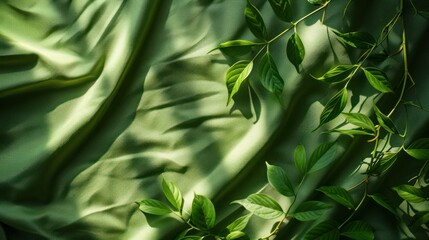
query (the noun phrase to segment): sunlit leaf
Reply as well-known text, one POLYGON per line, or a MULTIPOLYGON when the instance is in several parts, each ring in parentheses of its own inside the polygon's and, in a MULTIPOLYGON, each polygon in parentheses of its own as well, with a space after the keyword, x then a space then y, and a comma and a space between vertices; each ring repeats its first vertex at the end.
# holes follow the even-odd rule
POLYGON ((303 44, 298 34, 296 32, 291 35, 291 36, 288 41, 287 46, 287 56, 290 61, 295 67, 297 72, 301 72, 299 67, 303 60, 305 55, 305 49, 303 44))
POLYGON ((181 238, 177 240, 202 240, 205 238, 201 236, 197 236, 191 235, 189 236, 184 236, 181 238))
POLYGON ((230 232, 238 231, 242 231, 247 225, 249 221, 252 214, 248 214, 243 216, 242 216, 236 219, 230 224, 227 227, 227 228, 229 231, 230 232))
POLYGON ((358 240, 371 240, 375 239, 374 231, 372 227, 367 223, 363 221, 352 221, 354 222, 350 222, 343 227, 341 235, 345 236, 351 239, 358 240))
POLYGON ((304 239, 307 240, 338 240, 340 237, 340 233, 338 229, 338 223, 335 222, 330 220, 328 220, 320 223, 314 227, 306 234, 304 239))
POLYGON ((409 202, 414 203, 418 203, 426 201, 428 197, 426 196, 425 195, 423 191, 419 188, 417 188, 413 186, 405 184, 398 186, 393 188, 401 198, 409 202))
POLYGON ((320 116, 320 121, 319 125, 316 129, 323 125, 324 124, 332 120, 338 116, 344 109, 347 103, 347 89, 343 88, 330 99, 325 106, 320 116))
POLYGON ((367 116, 363 114, 359 113, 342 113, 345 117, 347 122, 348 122, 356 126, 360 127, 364 129, 371 130, 369 131, 374 132, 376 131, 375 126, 371 119, 367 116))
POLYGON ((343 188, 338 186, 324 186, 317 189, 318 191, 322 192, 327 196, 336 202, 350 209, 354 209, 355 207, 355 203, 351 196, 349 192, 343 188))
POLYGON ((199 228, 205 230, 209 230, 213 228, 215 224, 216 216, 215 208, 212 202, 207 197, 200 195, 195 194, 194 197, 192 204, 192 210, 190 218, 193 224, 199 228))
POLYGON ((412 225, 417 226, 424 225, 422 224, 427 224, 429 221, 429 211, 424 211, 420 212, 417 212, 415 216, 413 216, 412 221, 412 225))
POLYGON ((371 198, 379 205, 386 209, 393 214, 396 215, 396 212, 394 207, 393 206, 393 205, 387 197, 381 194, 377 193, 378 194, 367 195, 371 198))
POLYGON ((374 111, 376 115, 378 121, 381 126, 384 129, 389 132, 393 134, 397 134, 398 132, 398 131, 395 125, 391 119, 381 112, 375 104, 373 104, 374 111))
POLYGON ((155 199, 146 199, 136 203, 139 205, 139 208, 142 212, 155 215, 165 215, 171 213, 172 211, 167 205, 160 201, 155 199))
POLYGON ((307 0, 310 4, 315 5, 320 5, 324 4, 327 0, 307 0))
POLYGON ((182 194, 178 188, 174 183, 163 178, 162 179, 162 190, 164 194, 168 201, 172 204, 175 209, 181 213, 183 208, 183 199, 182 194))
POLYGON ((213 51, 218 49, 222 51, 223 53, 227 55, 236 57, 244 55, 250 52, 253 46, 261 45, 261 43, 256 43, 251 41, 245 40, 232 40, 220 44, 219 46, 209 51, 209 53, 213 51))
POLYGON ((180 233, 175 239, 176 240, 183 240, 190 231, 194 229, 193 228, 189 228, 185 230, 180 233))
POLYGON ((375 44, 375 40, 372 36, 372 35, 366 32, 357 32, 341 33, 337 31, 333 30, 333 31, 337 36, 339 40, 345 44, 354 48, 366 49, 370 48, 375 44))
POLYGON ((419 160, 425 160, 429 159, 429 138, 422 138, 420 139, 419 139, 410 144, 405 150, 409 155, 419 160))
POLYGON ((243 60, 241 60, 232 65, 227 71, 226 76, 226 84, 228 91, 228 97, 227 106, 232 99, 232 98, 238 91, 243 81, 247 79, 247 78, 251 72, 253 67, 253 61, 243 60))
POLYGON ((244 232, 238 231, 232 231, 234 232, 230 232, 226 237, 226 240, 236 240, 249 239, 244 232))
POLYGON ((305 147, 301 144, 297 146, 294 151, 294 162, 296 167, 302 175, 305 175, 307 172, 307 167, 306 152, 305 147))
POLYGON ((290 0, 269 0, 269 2, 274 12, 278 18, 284 21, 288 22, 292 21, 292 16, 293 16, 291 7, 290 0))
POLYGON ((281 207, 278 202, 273 199, 269 196, 265 194, 259 193, 255 193, 257 194, 252 194, 245 199, 235 201, 232 203, 237 203, 241 205, 249 211, 255 215, 265 219, 273 219, 278 217, 284 214, 284 213, 281 207))
POLYGON ((320 77, 316 77, 316 79, 322 81, 330 83, 335 83, 347 80, 350 74, 355 70, 357 66, 355 65, 336 65, 325 73, 325 74, 320 77))
POLYGON ((313 152, 310 157, 307 168, 308 170, 309 168, 308 173, 312 173, 320 170, 324 168, 329 165, 329 164, 335 160, 336 149, 336 145, 335 142, 326 142, 328 143, 323 143, 318 146, 313 152))
POLYGON ((270 184, 273 188, 277 190, 280 194, 290 197, 295 195, 292 185, 286 174, 286 172, 280 167, 266 163, 267 167, 267 177, 270 184))
POLYGON ((293 214, 293 217, 301 221, 311 221, 319 219, 322 215, 326 213, 326 211, 333 207, 332 206, 323 202, 317 201, 308 201, 300 204, 296 209, 293 214))
POLYGON ((269 53, 268 50, 261 59, 259 63, 259 74, 260 80, 262 84, 266 89, 272 93, 279 99, 281 99, 281 97, 284 85, 284 82, 278 71, 277 67, 273 59, 269 53))
POLYGON ((369 67, 367 68, 362 68, 367 79, 370 84, 377 90, 383 93, 393 92, 390 82, 387 78, 386 74, 381 70, 377 68, 373 67, 369 67))
POLYGON ((267 30, 262 17, 258 9, 248 0, 247 1, 247 6, 246 4, 244 15, 245 13, 245 19, 250 30, 254 35, 256 37, 261 40, 267 40, 268 36, 267 30))

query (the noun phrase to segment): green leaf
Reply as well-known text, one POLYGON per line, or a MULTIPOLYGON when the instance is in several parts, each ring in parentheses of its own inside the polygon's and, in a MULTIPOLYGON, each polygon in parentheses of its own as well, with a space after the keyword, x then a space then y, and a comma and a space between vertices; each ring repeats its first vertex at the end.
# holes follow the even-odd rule
POLYGON ((418 203, 423 202, 427 200, 427 198, 422 190, 413 186, 405 184, 398 186, 393 188, 401 198, 409 202, 414 203, 418 203))
POLYGON ((248 0, 247 1, 247 6, 246 4, 244 15, 245 13, 245 19, 248 26, 250 30, 254 35, 256 37, 261 40, 267 40, 268 36, 267 30, 262 17, 258 9, 248 0))
POLYGON ((391 119, 381 112, 375 104, 373 104, 374 111, 376 115, 378 121, 381 126, 384 129, 389 132, 393 134, 397 134, 398 132, 398 131, 395 125, 391 119))
POLYGON ((185 236, 179 239, 177 240, 202 240, 205 238, 201 236, 185 236))
POLYGON ((398 153, 390 152, 385 152, 384 155, 380 161, 378 162, 370 169, 370 173, 375 174, 382 174, 386 172, 396 161, 398 157, 398 153))
POLYGON ((343 227, 341 235, 342 235, 355 240, 371 240, 375 239, 375 237, 373 229, 369 224, 363 221, 352 221, 354 222, 350 222, 346 225, 343 227))
POLYGON ((193 228, 189 228, 185 230, 180 233, 175 239, 176 240, 183 240, 190 231, 194 229, 193 228))
POLYGON ((295 66, 296 70, 298 73, 300 72, 299 67, 303 60, 305 55, 305 49, 303 44, 298 34, 296 32, 291 35, 291 36, 288 41, 287 46, 287 56, 291 63, 295 66))
POLYGON ((260 80, 262 84, 266 89, 272 93, 279 99, 281 99, 281 97, 284 85, 284 82, 278 71, 277 67, 273 59, 269 53, 268 50, 261 59, 259 63, 259 74, 260 80))
POLYGON ((273 199, 269 196, 265 194, 259 193, 255 193, 257 194, 252 194, 245 199, 235 201, 232 203, 237 203, 241 205, 247 209, 249 211, 255 215, 265 219, 273 219, 278 217, 284 214, 284 213, 280 205, 273 199))
POLYGON ((160 201, 155 199, 146 199, 139 202, 135 202, 139 205, 139 208, 142 212, 155 215, 165 215, 171 213, 172 211, 167 205, 160 201))
POLYGON ((183 199, 182 194, 178 188, 174 183, 163 178, 162 179, 162 190, 164 194, 167 199, 172 205, 175 209, 181 213, 182 213, 183 208, 183 204, 184 200, 183 199))
POLYGON ((227 228, 229 231, 230 232, 238 231, 242 231, 247 225, 252 214, 249 214, 242 216, 233 221, 232 223, 227 226, 227 228))
POLYGON ((336 149, 336 145, 335 142, 326 142, 328 143, 323 143, 318 146, 313 152, 310 157, 307 169, 309 169, 308 173, 312 173, 322 169, 327 166, 333 161, 335 160, 336 149))
POLYGON ((291 22, 293 17, 292 10, 290 2, 290 0, 269 0, 269 2, 274 12, 279 19, 286 22, 291 22))
POLYGON ((205 230, 209 230, 213 228, 215 224, 216 216, 215 208, 213 204, 209 199, 204 196, 195 194, 192 204, 192 210, 190 218, 193 224, 199 228, 205 230))
POLYGON ((337 132, 341 134, 352 135, 366 135, 373 136, 376 134, 368 132, 364 130, 356 129, 334 129, 329 132, 337 132))
POLYGON ((317 201, 308 201, 300 204, 296 209, 293 214, 293 217, 299 220, 300 221, 311 221, 319 219, 324 214, 325 214, 327 210, 328 210, 333 207, 332 206, 323 202, 317 201))
POLYGON ((338 225, 337 223, 333 221, 328 220, 320 223, 314 227, 306 234, 304 239, 307 240, 338 240, 340 236, 340 233, 338 229, 338 225))
POLYGON ((320 5, 324 4, 327 0, 307 0, 310 4, 315 5, 320 5))
POLYGON ((251 41, 245 40, 232 40, 220 44, 219 46, 209 51, 209 53, 213 51, 218 49, 222 51, 224 54, 235 57, 241 56, 246 54, 250 52, 253 46, 260 45, 262 44, 260 43, 256 43, 251 41))
POLYGON ((410 144, 405 150, 409 155, 419 160, 425 160, 429 159, 429 138, 422 138, 420 139, 419 139, 410 144))
POLYGON ((354 125, 370 131, 375 133, 376 131, 375 126, 371 119, 367 116, 363 114, 359 113, 342 113, 345 117, 347 122, 348 122, 354 125))
POLYGON ((240 231, 234 231, 230 233, 226 236, 226 240, 230 240, 245 239, 249 239, 245 233, 240 231))
POLYGON ((326 72, 323 76, 317 78, 317 76, 315 79, 326 82, 331 83, 335 83, 347 80, 351 73, 355 70, 357 66, 355 65, 337 65, 332 68, 326 72))
POLYGON ((228 97, 227 106, 232 99, 232 98, 238 91, 243 81, 248 77, 252 70, 253 66, 253 61, 243 60, 241 60, 232 65, 228 70, 226 74, 226 83, 229 95, 228 97))
POLYGON ((295 195, 292 185, 289 180, 287 176, 285 171, 280 167, 272 165, 266 163, 267 167, 267 177, 269 182, 272 187, 278 191, 282 195, 290 197, 295 195))
POLYGON ((347 90, 348 89, 344 88, 341 90, 332 97, 325 106, 320 116, 320 121, 319 125, 316 129, 323 125, 324 124, 332 120, 338 116, 344 109, 347 103, 347 90))
POLYGON ((333 30, 333 31, 337 36, 339 40, 345 44, 354 48, 366 49, 370 48, 376 43, 374 37, 373 39, 372 35, 366 32, 357 32, 341 33, 337 31, 333 30))
POLYGON ((354 209, 355 208, 355 204, 349 192, 343 188, 338 186, 324 186, 317 189, 318 191, 322 192, 327 196, 336 202, 350 209, 354 209))
POLYGON ((376 203, 389 211, 396 216, 396 212, 394 207, 393 206, 393 205, 387 197, 381 194, 377 193, 378 194, 368 195, 368 196, 373 199, 376 203))
POLYGON ((305 175, 307 173, 307 169, 306 153, 305 147, 301 144, 297 146, 294 151, 294 162, 296 167, 302 175, 305 175))
POLYGON ((413 216, 412 221, 412 225, 417 226, 424 225, 422 224, 427 224, 429 221, 429 211, 424 211, 420 212, 417 212, 415 216, 413 216))
POLYGON ((385 73, 381 70, 377 68, 373 67, 370 67, 366 68, 362 68, 367 79, 370 84, 377 90, 383 93, 386 93, 393 92, 390 82, 387 77, 385 73))

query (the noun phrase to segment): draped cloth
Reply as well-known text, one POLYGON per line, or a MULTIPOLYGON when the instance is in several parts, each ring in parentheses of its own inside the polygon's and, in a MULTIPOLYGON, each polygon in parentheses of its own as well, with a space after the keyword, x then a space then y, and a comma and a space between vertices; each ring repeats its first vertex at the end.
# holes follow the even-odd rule
MULTIPOLYGON (((314 189, 321 184, 351 187, 365 177, 355 169, 371 152, 367 139, 321 133, 343 122, 340 117, 315 131, 323 107, 339 88, 316 80, 311 76, 319 76, 336 64, 347 64, 355 60, 354 53, 338 41, 330 28, 346 31, 364 30, 376 35, 395 13, 396 5, 387 0, 352 3, 345 17, 341 15, 346 4, 334 0, 327 10, 324 24, 320 22, 321 14, 317 14, 298 25, 297 30, 307 51, 299 75, 286 57, 286 35, 269 46, 285 83, 281 103, 263 88, 255 71, 242 86, 230 105, 226 105, 228 94, 224 79, 226 70, 235 61, 218 51, 208 52, 222 42, 234 39, 256 40, 246 26, 243 13, 246 2, 237 0, 130 0, 119 1, 61 0, 36 0, 20 1, 6 0, 0 2, 0 239, 173 239, 185 226, 178 221, 167 217, 146 216, 139 211, 135 201, 148 198, 163 199, 160 183, 161 176, 174 182, 185 195, 185 209, 189 209, 194 193, 205 195, 213 200, 217 210, 217 222, 225 223, 245 210, 230 201, 244 198, 251 193, 262 191, 272 195, 286 206, 291 203, 277 195, 267 186, 265 161, 283 167, 293 183, 299 181, 300 175, 293 165, 293 149, 302 143, 310 154, 321 142, 338 141, 337 162, 308 180, 302 199, 314 197, 314 189)), ((428 21, 419 15, 406 18, 410 71, 417 86, 408 91, 405 98, 428 107, 429 87, 425 66, 429 59, 429 46, 425 41, 429 33, 428 21)), ((372 114, 372 102, 377 93, 361 75, 350 83, 348 104, 345 110, 372 114)), ((406 112, 401 109, 391 116, 401 129, 409 119, 407 141, 428 135, 429 117, 416 108, 406 112)), ((380 239, 399 239, 399 232, 386 212, 374 205, 373 209, 362 214, 364 218, 372 219, 380 239)), ((375 179, 374 192, 389 191, 376 186, 394 186, 395 182, 409 177, 418 162, 391 169, 390 178, 375 179)), ((272 38, 288 25, 278 21, 266 1, 254 1, 263 16, 272 38)), ((403 67, 400 58, 391 58, 384 68, 397 94, 403 67)), ((252 239, 267 234, 273 223, 253 217, 246 230, 252 239)), ((293 1, 295 20, 316 8, 304 2, 293 1)), ((391 93, 377 103, 382 111, 389 111, 398 95, 391 93)), ((302 237, 304 227, 298 225, 288 232, 302 237)), ((392 42, 400 41, 400 32, 395 30, 391 35, 392 42)))

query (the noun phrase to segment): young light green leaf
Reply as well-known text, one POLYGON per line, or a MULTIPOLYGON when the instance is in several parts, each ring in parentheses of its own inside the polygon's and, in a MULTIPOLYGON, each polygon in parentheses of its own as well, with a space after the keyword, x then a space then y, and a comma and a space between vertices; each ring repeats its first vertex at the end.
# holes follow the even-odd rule
POLYGON ((320 223, 314 227, 305 235, 304 239, 307 240, 338 240, 340 237, 340 233, 338 229, 338 223, 335 222, 331 220, 327 220, 320 223))
POLYGON ((370 84, 377 90, 383 93, 386 93, 393 92, 390 82, 387 77, 385 73, 381 70, 377 68, 373 67, 370 67, 366 68, 362 68, 367 79, 370 84))
POLYGON ((316 77, 315 79, 329 83, 336 83, 347 80, 352 72, 356 69, 357 65, 337 65, 332 68, 325 73, 325 74, 320 77, 316 77))
POLYGON ((300 221, 311 221, 319 219, 322 215, 326 213, 326 211, 333 207, 332 206, 323 202, 317 201, 308 201, 300 204, 296 209, 293 214, 293 217, 300 221))
POLYGON ((372 199, 379 205, 386 209, 390 212, 396 216, 396 212, 394 207, 393 206, 393 205, 387 197, 381 194, 377 193, 372 195, 367 195, 372 199))
POLYGON ((292 185, 289 180, 287 176, 285 171, 280 167, 266 163, 267 167, 267 177, 269 182, 271 186, 275 189, 281 194, 285 196, 291 197, 295 195, 292 185))
POLYGON ((278 217, 284 214, 284 213, 280 205, 273 199, 269 196, 265 194, 259 193, 255 193, 257 194, 252 194, 245 199, 235 201, 232 203, 237 203, 241 205, 249 211, 255 215, 265 219, 273 219, 278 217))
POLYGON ((373 104, 373 108, 376 115, 378 121, 381 126, 384 129, 389 132, 393 134, 395 134, 399 133, 395 125, 391 119, 381 112, 375 104, 373 104))
POLYGON ((279 19, 286 22, 291 22, 293 17, 292 10, 290 2, 290 0, 269 0, 269 2, 274 12, 279 19))
POLYGON ((139 205, 139 208, 142 212, 155 215, 165 215, 171 213, 172 211, 167 205, 160 201, 155 199, 146 199, 139 202, 135 202, 139 205))
POLYGON ((372 227, 367 223, 363 221, 352 221, 354 222, 350 222, 342 228, 342 231, 341 235, 345 236, 351 239, 358 240, 371 240, 375 239, 374 231, 372 227))
POLYGON ((354 129, 334 129, 329 132, 337 132, 341 134, 350 135, 364 135, 375 136, 375 134, 373 133, 367 132, 366 130, 354 129))
POLYGON ((195 194, 192 204, 192 210, 190 218, 193 224, 199 228, 202 229, 206 230, 210 230, 214 227, 216 218, 216 215, 215 208, 212 202, 207 197, 200 195, 195 194))
POLYGON ((261 59, 259 63, 259 74, 260 80, 262 84, 266 89, 272 93, 279 99, 281 99, 281 97, 284 85, 284 82, 278 71, 277 67, 273 59, 269 53, 268 50, 261 59))
POLYGON ((250 52, 253 46, 256 46, 262 44, 260 43, 256 43, 251 41, 245 40, 232 40, 220 44, 219 46, 209 51, 209 53, 213 51, 218 49, 222 51, 224 54, 235 57, 241 56, 246 54, 250 52))
POLYGON ((429 138, 421 138, 410 144, 405 150, 409 155, 419 160, 425 160, 429 159, 429 138))
POLYGON ((428 198, 420 188, 417 188, 413 186, 405 184, 398 186, 393 188, 401 198, 409 202, 414 203, 419 203, 428 200, 428 198))
POLYGON ((164 194, 167 199, 172 205, 175 209, 181 213, 182 213, 183 205, 184 200, 183 199, 182 194, 178 188, 174 183, 163 178, 162 179, 162 190, 164 194))
POLYGON ((305 55, 305 49, 303 44, 299 36, 296 32, 294 32, 289 39, 287 45, 287 56, 291 63, 295 66, 296 70, 299 74, 300 69, 299 67, 303 60, 305 55))
POLYGON ((267 30, 262 17, 258 9, 248 0, 247 1, 247 6, 246 4, 244 15, 245 13, 245 19, 250 30, 254 35, 256 37, 261 40, 267 40, 268 36, 267 30))
POLYGON ((315 5, 320 5, 324 4, 327 0, 307 0, 310 4, 315 5))
POLYGON ((347 90, 348 89, 344 88, 341 90, 332 97, 325 106, 320 116, 320 121, 319 126, 315 129, 317 129, 324 124, 332 120, 338 116, 344 109, 347 103, 347 90))
POLYGON ((333 30, 333 31, 337 36, 339 40, 345 44, 354 48, 366 49, 370 48, 376 43, 374 37, 373 39, 372 35, 366 32, 357 32, 341 33, 337 31, 333 30))
POLYGON ((355 203, 351 196, 349 192, 343 188, 338 186, 324 186, 317 189, 317 190, 323 193, 330 198, 336 202, 350 209, 354 209, 355 207, 355 203))
POLYGON ((248 214, 243 216, 242 216, 233 221, 232 223, 227 226, 227 228, 229 231, 230 232, 238 231, 242 231, 247 225, 249 221, 252 214, 248 214))
POLYGON ((310 157, 307 168, 308 170, 309 168, 308 173, 312 173, 320 170, 327 166, 333 161, 335 160, 336 149, 336 145, 335 142, 326 142, 328 143, 323 143, 318 146, 313 152, 310 157))
POLYGON ((226 76, 226 83, 228 91, 229 96, 228 97, 227 106, 232 99, 232 98, 238 91, 243 81, 248 77, 252 70, 253 66, 253 61, 243 60, 241 60, 232 65, 227 71, 226 76))
POLYGON ((228 240, 249 239, 244 232, 238 231, 234 231, 232 232, 231 232, 226 236, 226 240, 228 240))
POLYGON ((307 172, 307 167, 306 152, 305 147, 301 144, 297 146, 294 151, 294 162, 296 167, 302 175, 305 175, 307 172))
POLYGON ((347 122, 348 122, 356 126, 360 127, 364 129, 369 130, 372 132, 376 132, 375 126, 371 119, 367 116, 363 114, 359 113, 342 113, 345 117, 347 122))

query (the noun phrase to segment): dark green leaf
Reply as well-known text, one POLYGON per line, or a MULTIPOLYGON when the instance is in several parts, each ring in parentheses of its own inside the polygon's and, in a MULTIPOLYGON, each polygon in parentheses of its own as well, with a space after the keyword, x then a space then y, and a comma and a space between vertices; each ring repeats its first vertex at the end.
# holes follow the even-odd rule
POLYGON ((373 67, 369 67, 367 68, 362 68, 367 79, 370 84, 377 90, 383 93, 394 92, 392 91, 390 82, 387 78, 386 74, 381 70, 377 68, 373 67))
POLYGON ((284 214, 284 213, 280 205, 273 199, 269 196, 265 194, 259 193, 255 194, 252 194, 245 199, 235 201, 232 203, 237 203, 241 205, 247 209, 249 211, 255 215, 265 219, 273 219, 278 217, 284 214))
POLYGON ((204 196, 195 194, 192 204, 192 210, 190 218, 193 224, 199 228, 205 230, 209 230, 213 228, 215 224, 216 216, 215 208, 213 204, 209 199, 204 196))
POLYGON ((267 163, 266 162, 267 168, 267 177, 270 184, 273 188, 277 190, 280 194, 290 197, 295 195, 292 185, 289 180, 287 176, 285 171, 281 168, 277 166, 271 165, 267 163))
POLYGON ((304 146, 300 144, 300 145, 297 146, 294 151, 294 162, 296 167, 302 175, 305 175, 307 172, 307 164, 306 155, 306 151, 304 146))
POLYGON ((375 43, 375 39, 369 33, 365 32, 357 32, 341 33, 337 31, 333 30, 333 31, 337 36, 339 40, 345 44, 354 48, 367 49, 372 47, 375 43))
POLYGON ((418 203, 423 202, 427 200, 427 198, 422 190, 413 186, 405 184, 398 186, 393 188, 401 198, 409 202, 414 203, 418 203))
POLYGON ((319 125, 316 129, 323 125, 324 124, 332 120, 338 116, 344 109, 347 103, 347 90, 348 89, 344 88, 341 90, 332 97, 325 106, 320 116, 320 121, 319 125))
POLYGON ((288 22, 292 21, 292 16, 293 16, 291 7, 290 0, 269 0, 269 2, 274 12, 278 18, 284 21, 288 22))
POLYGON ((258 9, 252 4, 251 4, 249 0, 247 0, 247 3, 244 14, 245 14, 245 19, 250 30, 254 35, 256 37, 261 40, 267 40, 268 36, 265 24, 264 23, 263 19, 258 9))
POLYGON ((136 203, 139 205, 139 208, 142 212, 155 215, 165 215, 171 213, 172 211, 167 205, 160 201, 155 199, 146 199, 136 203))
POLYGON ((229 95, 228 97, 227 106, 232 99, 232 98, 238 91, 243 81, 248 77, 252 70, 253 66, 253 61, 243 60, 241 60, 232 65, 228 70, 226 74, 226 83, 229 95))
POLYGON ((291 35, 291 36, 288 41, 287 46, 287 56, 290 61, 295 67, 297 72, 301 72, 299 67, 303 60, 305 55, 305 49, 303 44, 298 34, 296 32, 291 35))
POLYGON ((183 208, 183 204, 184 200, 183 199, 182 194, 178 188, 174 183, 163 178, 162 179, 162 189, 164 194, 168 201, 172 204, 175 209, 181 213, 183 208))
POLYGON ((384 173, 396 162, 398 155, 397 153, 385 152, 384 155, 380 161, 376 163, 372 168, 371 166, 370 172, 373 174, 382 174, 384 173))
POLYGON ((427 224, 429 221, 429 211, 424 211, 420 212, 417 212, 415 216, 413 216, 412 220, 412 224, 415 226, 419 226, 425 224, 427 224))
POLYGON ((227 228, 229 231, 230 232, 238 231, 242 231, 247 225, 252 214, 249 214, 242 216, 233 221, 232 223, 227 226, 227 228))
POLYGON ((327 0, 307 0, 310 4, 315 5, 320 5, 324 4, 327 0))
POLYGON ((316 78, 318 80, 330 83, 335 83, 343 81, 348 79, 349 75, 355 70, 357 66, 355 65, 337 65, 332 68, 326 72, 323 76, 316 78))
POLYGON ((429 159, 429 138, 421 138, 410 144, 405 150, 409 155, 419 160, 425 160, 429 159))
POLYGON ((294 212, 293 217, 301 221, 311 221, 319 219, 324 214, 325 214, 327 210, 329 210, 332 206, 323 202, 317 201, 308 201, 300 204, 294 212))
POLYGON ((393 134, 397 134, 398 132, 398 131, 395 125, 391 119, 381 112, 375 104, 373 104, 374 111, 376 115, 378 121, 381 126, 382 127, 387 131, 393 134))
POLYGON ((393 205, 388 198, 381 194, 380 194, 376 193, 378 194, 368 195, 371 198, 378 204, 389 211, 393 214, 396 215, 396 212, 394 207, 393 206, 393 205))
POLYGON ((365 135, 374 136, 374 133, 366 132, 368 131, 357 129, 334 129, 329 132, 337 132, 341 134, 352 135, 365 135))
POLYGON ((226 240, 229 240, 248 239, 248 238, 244 232, 238 231, 234 231, 230 233, 226 236, 226 240))
POLYGON ((323 186, 316 190, 323 192, 326 196, 327 196, 336 202, 350 209, 354 209, 355 208, 355 204, 349 192, 343 188, 338 186, 323 186))
POLYGON ((342 235, 355 240, 371 240, 375 239, 375 237, 373 229, 369 224, 363 221, 353 221, 344 226, 344 227, 341 234, 342 235))
POLYGON ((227 55, 236 57, 241 56, 250 52, 253 46, 259 45, 262 43, 257 43, 246 40, 232 40, 220 44, 219 46, 209 51, 209 53, 213 51, 218 49, 222 51, 223 53, 227 55))
POLYGON ((307 240, 338 240, 340 236, 340 233, 338 229, 338 225, 336 222, 328 220, 329 221, 324 221, 320 223, 314 227, 306 234, 304 239, 307 240))
POLYGON ((266 89, 272 93, 279 99, 281 99, 281 97, 284 85, 284 82, 278 71, 277 67, 273 59, 269 53, 268 50, 261 59, 259 65, 259 74, 260 80, 262 84, 266 89))
POLYGON ((383 51, 382 52, 376 53, 371 54, 368 58, 368 60, 378 63, 380 63, 386 60, 389 56, 387 53, 388 52, 383 51))
POLYGON ((374 132, 376 131, 375 126, 371 119, 367 116, 363 114, 359 113, 343 113, 346 119, 346 121, 356 126, 360 127, 364 129, 371 130, 369 131, 374 132))
POLYGON ((313 152, 310 157, 307 169, 309 169, 308 173, 316 172, 317 171, 322 169, 327 166, 333 161, 335 160, 336 148, 336 146, 335 142, 326 142, 328 143, 323 143, 318 146, 313 152))

